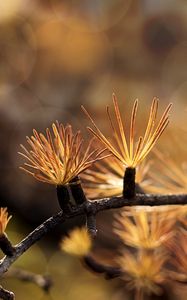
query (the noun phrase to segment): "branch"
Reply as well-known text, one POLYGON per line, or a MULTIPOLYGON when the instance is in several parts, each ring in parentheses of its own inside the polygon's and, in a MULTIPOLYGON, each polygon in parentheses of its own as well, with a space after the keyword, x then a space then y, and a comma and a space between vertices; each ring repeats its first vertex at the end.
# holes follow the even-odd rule
POLYGON ((96 238, 97 234, 96 219, 96 218, 95 214, 88 213, 86 217, 87 217, 86 220, 86 225, 89 232, 92 237, 92 238, 96 238))
POLYGON ((86 214, 84 215, 92 214, 94 215, 101 211, 129 206, 135 206, 139 205, 148 206, 173 205, 178 205, 187 204, 187 194, 181 195, 157 195, 141 194, 137 194, 134 198, 128 199, 121 197, 116 197, 106 198, 98 200, 89 201, 89 200, 78 206, 72 208, 70 212, 66 213, 66 214, 61 211, 57 214, 47 220, 39 226, 24 239, 18 244, 14 247, 15 251, 12 257, 5 256, 0 262, 0 275, 7 271, 10 266, 15 261, 28 249, 56 226, 61 223, 68 219, 72 218, 76 216, 86 214))
POLYGON ((105 210, 119 208, 127 206, 152 206, 173 205, 182 205, 187 204, 187 194, 178 194, 164 195, 144 194, 137 194, 135 197, 130 199, 126 199, 122 197, 116 197, 106 198, 98 200, 90 201, 87 202, 88 205, 92 207, 89 209, 93 212, 94 210, 97 214, 97 212, 105 210))
POLYGON ((65 215, 61 210, 59 213, 52 217, 47 220, 39 226, 24 239, 18 244, 14 247, 15 251, 13 255, 10 257, 6 256, 1 260, 0 261, 0 274, 2 274, 7 271, 10 266, 15 261, 27 250, 45 235, 53 229, 56 225, 61 223, 61 222, 65 221, 65 215))
POLYGON ((4 278, 14 278, 27 282, 31 282, 35 284, 46 292, 48 292, 52 285, 52 281, 49 276, 45 275, 37 274, 24 270, 17 268, 12 268, 5 274, 4 278))

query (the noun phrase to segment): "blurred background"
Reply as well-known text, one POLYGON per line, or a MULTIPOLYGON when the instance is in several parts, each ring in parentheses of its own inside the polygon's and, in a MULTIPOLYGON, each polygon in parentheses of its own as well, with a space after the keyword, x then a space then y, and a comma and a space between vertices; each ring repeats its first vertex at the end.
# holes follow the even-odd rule
MULTIPOLYGON (((0 137, 1 144, 0 155, 1 180, 0 185, 0 205, 8 207, 13 217, 9 227, 9 233, 14 242, 19 242, 22 237, 45 219, 59 210, 54 187, 37 182, 19 170, 22 160, 17 153, 20 149, 19 143, 26 144, 25 135, 31 136, 33 128, 43 132, 56 120, 65 123, 71 123, 75 129, 83 129, 88 122, 79 107, 83 103, 102 127, 105 114, 105 106, 111 103, 111 95, 115 91, 121 105, 128 111, 137 97, 140 101, 140 118, 144 120, 144 111, 147 115, 153 96, 160 97, 161 111, 170 102, 174 103, 171 128, 180 128, 185 129, 187 84, 187 4, 185 0, 114 0, 93 1, 89 0, 8 0, 0 2, 0 137)), ((15 291, 18 299, 34 299, 82 299, 106 300, 131 299, 123 293, 121 284, 116 281, 111 283, 88 273, 77 260, 70 258, 58 251, 58 245, 61 235, 74 225, 84 221, 80 219, 57 228, 56 232, 46 237, 23 256, 16 264, 34 272, 51 274, 54 284, 49 295, 45 295, 38 287, 13 280, 3 281, 3 286, 15 291)), ((101 226, 101 235, 110 232, 110 215, 104 213, 98 222, 101 226)), ((98 242, 106 249, 112 247, 110 243, 98 238, 98 242)))

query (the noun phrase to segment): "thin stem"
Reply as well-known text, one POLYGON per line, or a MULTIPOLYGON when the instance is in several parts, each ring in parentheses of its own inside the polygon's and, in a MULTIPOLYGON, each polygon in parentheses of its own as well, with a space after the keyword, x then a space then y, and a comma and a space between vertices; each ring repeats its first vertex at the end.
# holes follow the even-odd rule
POLYGON ((48 292, 52 285, 52 281, 49 276, 46 275, 36 274, 29 271, 24 270, 17 268, 11 268, 4 276, 4 278, 15 278, 25 282, 31 282, 35 284, 46 292, 48 292))
POLYGON ((56 226, 62 222, 65 221, 65 215, 61 210, 59 213, 52 217, 51 217, 39 226, 27 236, 21 242, 15 246, 15 251, 12 257, 5 256, 3 259, 0 260, 0 274, 1 274, 5 273, 14 262, 15 261, 26 251, 34 244, 49 232, 56 226))
POLYGON ((95 214, 87 214, 86 223, 86 225, 90 234, 93 237, 91 238, 96 238, 97 233, 96 222, 96 218, 95 214))
MULTIPOLYGON (((71 182, 70 180, 69 186, 73 197, 77 205, 83 204, 83 203, 87 201, 86 195, 85 194, 82 188, 81 183, 79 176, 76 176, 71 182)), ((95 238, 97 234, 96 223, 96 218, 94 214, 90 214, 89 212, 86 216, 86 225, 90 234, 93 238, 95 238)))
POLYGON ((85 256, 83 259, 84 266, 85 264, 89 269, 90 270, 98 274, 105 274, 105 278, 109 280, 110 279, 117 277, 119 277, 121 275, 121 271, 120 268, 106 265, 104 265, 96 261, 93 257, 89 256, 85 256))

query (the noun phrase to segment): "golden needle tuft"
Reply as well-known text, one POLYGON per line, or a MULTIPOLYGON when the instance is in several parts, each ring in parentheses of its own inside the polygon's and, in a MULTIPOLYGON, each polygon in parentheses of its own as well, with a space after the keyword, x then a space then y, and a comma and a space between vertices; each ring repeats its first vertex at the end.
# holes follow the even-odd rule
POLYGON ((84 256, 88 254, 90 252, 92 245, 91 237, 90 236, 87 229, 84 227, 82 228, 77 228, 71 231, 69 235, 69 237, 65 237, 62 241, 60 246, 62 250, 68 253, 69 254, 77 256, 84 256))
POLYGON ((0 208, 0 236, 4 234, 8 223, 10 220, 12 216, 8 216, 7 208, 0 208))
POLYGON ((140 252, 136 255, 135 253, 131 253, 128 251, 124 251, 122 255, 116 260, 121 267, 124 273, 122 278, 126 283, 127 287, 130 289, 135 289, 138 293, 140 292, 148 294, 154 293, 155 294, 160 294, 162 290, 161 289, 161 284, 166 280, 166 275, 163 267, 169 257, 163 252, 152 253, 144 252, 140 252))
POLYGON ((28 150, 22 144, 21 147, 23 151, 18 153, 24 157, 27 161, 21 169, 33 176, 38 180, 51 184, 60 185, 68 184, 72 179, 91 166, 95 162, 108 156, 103 154, 105 149, 100 150, 98 149, 93 150, 92 148, 93 138, 85 149, 83 149, 83 140, 80 131, 73 133, 71 125, 65 125, 57 123, 52 125, 53 136, 48 128, 46 131, 46 136, 41 133, 38 133, 34 128, 32 137, 27 137, 27 141, 32 150, 28 150))
POLYGON ((138 100, 135 101, 132 109, 130 126, 129 143, 126 135, 125 130, 117 100, 116 96, 113 93, 113 101, 116 125, 113 120, 108 107, 107 108, 107 114, 114 138, 114 143, 109 141, 109 140, 100 130, 92 118, 84 107, 82 105, 82 109, 90 120, 94 128, 87 127, 92 133, 92 134, 98 138, 113 155, 127 167, 131 168, 135 168, 146 157, 153 147, 169 123, 169 113, 173 104, 170 103, 165 110, 157 126, 155 126, 158 108, 158 99, 156 98, 153 99, 151 107, 148 121, 144 136, 140 136, 137 142, 135 140, 135 123, 138 106, 138 100))
POLYGON ((141 208, 137 209, 133 208, 129 208, 116 217, 117 221, 116 220, 114 232, 118 235, 125 245, 129 245, 129 246, 141 249, 155 249, 162 246, 163 244, 167 242, 173 237, 174 233, 174 226, 176 222, 176 217, 170 217, 168 211, 162 210, 153 209, 149 210, 145 208, 141 208))

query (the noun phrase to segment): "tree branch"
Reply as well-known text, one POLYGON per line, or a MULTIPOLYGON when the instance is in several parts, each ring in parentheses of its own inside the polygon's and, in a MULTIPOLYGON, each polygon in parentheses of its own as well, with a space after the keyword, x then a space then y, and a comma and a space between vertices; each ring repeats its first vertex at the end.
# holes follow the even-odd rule
POLYGON ((14 254, 10 257, 6 256, 1 260, 0 261, 0 274, 2 274, 7 271, 10 266, 16 260, 27 250, 34 244, 50 231, 58 224, 64 221, 65 221, 65 215, 61 210, 59 213, 52 217, 47 220, 39 226, 24 239, 18 244, 14 247, 16 249, 15 250, 14 254))
POLYGON ((97 234, 96 219, 96 218, 95 214, 93 214, 89 213, 88 215, 87 213, 86 220, 86 225, 89 232, 92 237, 92 238, 96 238, 97 234))
POLYGON ((151 206, 172 205, 182 205, 187 204, 187 194, 172 194, 166 195, 144 194, 137 194, 134 198, 128 199, 118 196, 119 197, 114 197, 101 199, 99 200, 87 201, 87 205, 90 206, 86 209, 89 210, 89 208, 92 213, 96 213, 100 211, 111 209, 119 208, 127 206, 151 206))
POLYGON ((17 268, 11 268, 4 276, 4 278, 15 278, 25 282, 31 282, 35 284, 46 292, 48 292, 52 285, 52 281, 50 277, 46 275, 37 274, 33 273, 32 272, 17 268))
POLYGON ((0 262, 0 275, 7 271, 10 266, 16 260, 28 249, 56 226, 61 223, 68 219, 72 218, 76 216, 86 214, 86 215, 90 214, 94 215, 101 211, 129 206, 135 206, 139 205, 148 206, 173 205, 178 205, 187 204, 187 194, 181 195, 161 195, 141 194, 137 194, 134 198, 128 199, 121 197, 116 197, 106 198, 98 200, 89 201, 89 200, 78 206, 72 208, 70 212, 66 213, 66 214, 61 211, 54 216, 50 218, 43 223, 39 226, 24 239, 20 243, 15 246, 15 251, 12 257, 5 256, 0 262))

